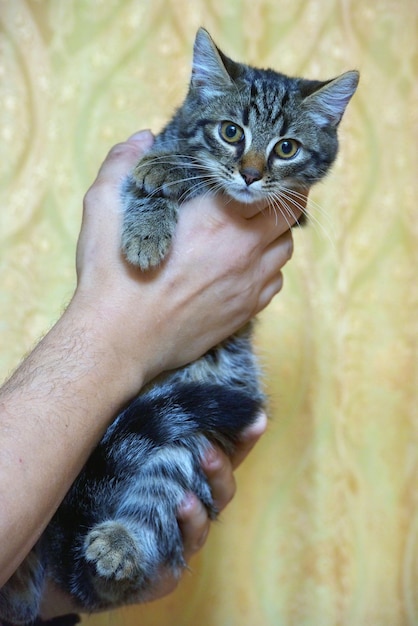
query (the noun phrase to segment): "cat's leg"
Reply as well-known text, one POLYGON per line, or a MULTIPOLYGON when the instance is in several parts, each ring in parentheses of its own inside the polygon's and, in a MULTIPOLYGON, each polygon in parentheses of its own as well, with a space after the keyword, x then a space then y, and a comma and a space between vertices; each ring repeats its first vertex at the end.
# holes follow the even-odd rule
POLYGON ((207 507, 212 518, 216 515, 209 487, 200 467, 199 449, 203 450, 205 445, 201 437, 188 442, 193 451, 181 445, 162 447, 156 450, 140 470, 136 479, 124 488, 115 518, 96 524, 86 535, 84 543, 84 557, 90 570, 90 583, 101 603, 115 605, 142 601, 149 585, 161 575, 166 567, 175 576, 179 576, 186 565, 183 555, 183 542, 176 516, 179 508, 187 492, 193 490, 207 507))
POLYGON ((154 152, 145 156, 126 180, 122 190, 122 197, 124 208, 124 217, 122 235, 122 248, 129 262, 145 270, 156 266, 161 262, 168 252, 177 221, 178 199, 184 191, 184 180, 188 180, 184 162, 170 153, 154 152))
POLYGON ((148 536, 146 529, 139 526, 140 522, 127 516, 99 523, 92 528, 86 535, 83 548, 85 560, 90 570, 89 582, 96 598, 95 603, 96 607, 116 606, 126 603, 141 601, 141 593, 154 573, 154 564, 150 557, 149 552, 155 541, 154 535, 148 536))
POLYGON ((133 265, 145 270, 158 266, 165 257, 170 247, 177 220, 177 203, 166 198, 135 198, 133 193, 129 199, 129 208, 125 211, 122 234, 122 249, 128 261, 133 265))
POLYGON ((98 597, 117 603, 140 601, 150 582, 155 580, 163 567, 168 567, 174 575, 179 575, 185 566, 182 539, 176 517, 179 508, 187 493, 192 492, 202 501, 213 520, 217 515, 209 484, 201 468, 201 460, 210 443, 205 433, 227 450, 232 450, 241 430, 253 422, 259 410, 261 400, 246 393, 242 390, 216 384, 205 384, 201 382, 173 383, 168 382, 139 397, 120 417, 113 436, 105 443, 112 452, 114 466, 123 468, 130 461, 133 472, 129 481, 121 486, 112 518, 95 525, 87 535, 84 543, 85 559, 93 573, 91 580, 98 597), (129 461, 126 452, 118 452, 115 446, 126 438, 129 442, 129 461))
POLYGON ((116 419, 88 461, 82 473, 58 511, 50 531, 51 539, 49 566, 57 582, 72 595, 85 610, 106 609, 129 603, 137 603, 147 599, 151 587, 167 569, 174 575, 180 575, 184 567, 183 542, 177 519, 177 512, 186 495, 192 491, 203 503, 212 519, 217 513, 212 498, 210 487, 201 467, 201 461, 210 440, 232 451, 242 429, 254 421, 261 402, 242 390, 216 384, 204 384, 200 382, 179 382, 173 373, 174 378, 153 387, 139 397, 116 419))
POLYGON ((29 554, 14 574, 9 580, 0 590, 0 618, 8 621, 14 624, 26 624, 35 620, 38 615, 45 576, 45 571, 38 553, 38 548, 34 548, 29 554))

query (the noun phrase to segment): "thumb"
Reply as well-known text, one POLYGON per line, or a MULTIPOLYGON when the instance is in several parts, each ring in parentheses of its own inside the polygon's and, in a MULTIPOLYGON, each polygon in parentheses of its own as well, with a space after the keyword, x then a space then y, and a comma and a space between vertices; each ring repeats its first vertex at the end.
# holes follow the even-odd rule
POLYGON ((119 180, 128 173, 152 145, 154 140, 152 133, 148 130, 143 130, 131 136, 124 142, 119 143, 112 147, 100 168, 96 180, 111 179, 115 179, 119 180))

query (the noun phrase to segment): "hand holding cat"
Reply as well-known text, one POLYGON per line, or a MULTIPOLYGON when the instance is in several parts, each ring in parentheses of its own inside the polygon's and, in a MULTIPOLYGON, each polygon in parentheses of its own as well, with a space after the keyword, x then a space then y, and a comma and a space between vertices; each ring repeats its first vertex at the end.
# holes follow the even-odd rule
MULTIPOLYGON (((220 511, 224 509, 234 496, 236 487, 233 471, 244 459, 264 433, 267 426, 267 417, 263 412, 259 418, 242 436, 235 453, 231 459, 218 448, 213 448, 204 463, 203 468, 208 478, 215 501, 220 511)), ((190 494, 177 514, 184 542, 184 555, 187 562, 203 547, 210 529, 210 522, 205 508, 194 494, 190 494)), ((42 616, 48 619, 77 610, 70 598, 49 581, 43 601, 42 616)), ((174 591, 179 582, 168 569, 161 573, 158 585, 154 585, 150 588, 148 601, 154 601, 174 591)))
MULTIPOLYGON (((154 375, 192 360, 238 328, 266 305, 282 285, 281 269, 292 253, 292 239, 285 220, 268 214, 243 217, 235 205, 226 206, 222 199, 197 199, 184 206, 170 255, 160 269, 144 275, 128 266, 120 254, 119 183, 152 141, 151 133, 142 133, 111 150, 85 200, 85 209, 77 256, 78 286, 71 303, 61 318, 0 391, 1 448, 10 452, 1 459, 0 474, 14 477, 0 485, 0 498, 5 503, 0 528, 0 585, 5 583, 40 535, 114 415, 154 375)), ((196 551, 208 528, 207 516, 196 502, 180 513, 184 529, 187 556, 196 551)), ((234 487, 230 462, 221 454, 214 466, 205 468, 209 475, 215 498, 221 508, 232 498, 234 487)), ((262 419, 246 442, 238 448, 235 462, 241 461, 266 426, 262 419)))
MULTIPOLYGON (((139 371, 145 366, 152 369, 143 371, 143 379, 148 380, 166 369, 179 366, 197 357, 244 324, 268 303, 282 285, 281 268, 292 254, 292 239, 287 218, 263 212, 264 206, 246 205, 220 197, 207 199, 199 198, 183 206, 170 254, 160 268, 143 273, 127 264, 120 252, 120 213, 116 212, 118 182, 152 143, 152 135, 146 131, 113 148, 101 168, 96 181, 86 196, 83 228, 80 237, 77 256, 79 283, 76 299, 81 295, 85 304, 90 297, 92 306, 99 315, 104 310, 111 324, 106 338, 114 336, 114 344, 120 350, 119 367, 126 365, 133 371, 125 370, 119 380, 129 381, 133 375, 133 393, 137 392, 139 371), (143 338, 143 328, 154 329, 143 338), (146 352, 150 339, 152 352, 146 352), (152 359, 158 357, 158 362, 152 367, 152 359), (97 311, 97 305, 105 307, 97 311)), ((245 434, 232 460, 217 448, 204 465, 216 504, 221 511, 235 494, 235 483, 232 469, 244 459, 266 428, 266 417, 262 414, 259 419, 245 434)), ((183 535, 186 561, 202 547, 210 525, 206 509, 195 495, 191 494, 178 513, 183 535)), ((158 584, 150 589, 150 599, 155 599, 172 591, 178 582, 168 571, 162 573, 158 584)), ((294 207, 295 219, 300 215, 300 205, 294 207)))
MULTIPOLYGON (((214 499, 220 512, 229 504, 235 494, 236 486, 233 471, 243 461, 265 431, 267 426, 267 416, 262 412, 257 421, 243 433, 234 455, 231 459, 218 448, 213 448, 203 464, 203 468, 208 478, 214 499)), ((184 555, 187 562, 202 548, 207 538, 210 528, 210 523, 206 509, 194 494, 190 493, 177 515, 184 542, 184 555)), ((156 600, 174 591, 179 582, 168 569, 161 574, 158 585, 153 585, 150 591, 149 601, 156 600)), ((71 610, 71 606, 67 606, 67 611, 71 610)))
MULTIPOLYGON (((269 303, 282 286, 281 269, 292 253, 292 239, 287 218, 267 211, 254 214, 254 208, 221 197, 199 198, 183 205, 170 254, 160 268, 143 273, 126 263, 120 251, 120 215, 118 211, 118 184, 152 143, 152 134, 144 131, 112 149, 101 168, 96 181, 86 195, 84 216, 77 257, 79 283, 73 302, 85 308, 107 325, 107 341, 114 349, 120 379, 125 379, 127 401, 138 389, 138 380, 146 381, 163 371, 181 366, 193 360, 238 329, 269 303)), ((292 208, 296 217, 300 215, 300 202, 292 208)))

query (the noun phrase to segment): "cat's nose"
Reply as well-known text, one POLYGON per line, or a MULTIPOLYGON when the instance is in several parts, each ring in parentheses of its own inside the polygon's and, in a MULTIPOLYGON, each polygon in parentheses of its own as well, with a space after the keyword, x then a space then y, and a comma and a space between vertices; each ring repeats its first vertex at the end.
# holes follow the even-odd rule
POLYGON ((262 178, 262 172, 258 169, 254 167, 246 167, 239 171, 247 186, 248 186, 262 178))

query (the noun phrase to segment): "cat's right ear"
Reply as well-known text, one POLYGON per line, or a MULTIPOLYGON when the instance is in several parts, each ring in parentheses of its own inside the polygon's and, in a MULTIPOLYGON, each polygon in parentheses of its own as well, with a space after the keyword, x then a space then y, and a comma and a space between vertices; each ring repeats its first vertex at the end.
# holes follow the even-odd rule
POLYGON ((201 97, 206 98, 212 97, 224 93, 225 88, 233 86, 233 81, 227 69, 227 64, 233 64, 216 46, 208 32, 203 28, 199 28, 195 39, 194 48, 191 80, 190 87, 193 90, 198 90, 201 97))

